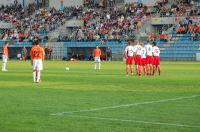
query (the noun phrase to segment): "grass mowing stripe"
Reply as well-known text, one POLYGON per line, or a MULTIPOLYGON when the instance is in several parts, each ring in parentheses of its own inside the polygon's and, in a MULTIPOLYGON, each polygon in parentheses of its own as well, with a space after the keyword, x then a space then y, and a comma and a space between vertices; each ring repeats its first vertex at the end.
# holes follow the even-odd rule
POLYGON ((113 118, 99 117, 88 116, 74 115, 69 115, 67 116, 75 117, 80 118, 78 117, 83 118, 93 119, 102 120, 114 121, 127 122, 132 122, 145 124, 160 125, 170 126, 183 127, 196 128, 200 128, 200 126, 186 125, 188 124, 183 125, 185 124, 175 124, 171 123, 157 122, 146 121, 138 120, 131 120, 121 119, 113 118))
POLYGON ((171 101, 175 101, 179 100, 188 99, 199 97, 200 95, 191 95, 193 96, 183 97, 179 97, 170 99, 166 99, 154 101, 150 101, 138 103, 128 104, 126 104, 114 106, 103 107, 90 109, 83 110, 73 111, 64 112, 54 113, 53 113, 49 115, 57 116, 61 116, 65 114, 81 113, 86 112, 100 111, 101 110, 114 109, 124 107, 128 107, 142 105, 148 104, 159 103, 163 103, 171 101))

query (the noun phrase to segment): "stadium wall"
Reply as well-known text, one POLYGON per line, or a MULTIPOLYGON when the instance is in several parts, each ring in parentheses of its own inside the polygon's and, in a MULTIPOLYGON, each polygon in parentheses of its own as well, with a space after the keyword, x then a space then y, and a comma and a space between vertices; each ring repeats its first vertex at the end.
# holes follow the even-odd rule
MULTIPOLYGON (((83 0, 63 0, 63 5, 66 7, 74 6, 78 6, 83 5, 83 0)), ((56 8, 57 9, 61 9, 61 0, 49 0, 49 6, 52 7, 56 8)))
MULTIPOLYGON (((36 0, 16 0, 20 3, 22 4, 20 5, 26 6, 31 3, 36 3, 36 0)), ((9 5, 13 4, 15 0, 0 0, 0 5, 9 5)))
MULTIPOLYGON (((79 42, 73 41, 75 42, 52 42, 44 43, 41 45, 45 48, 46 47, 51 48, 53 49, 52 58, 56 60, 61 60, 64 58, 68 58, 69 60, 72 55, 72 53, 82 55, 85 53, 87 53, 83 55, 89 56, 92 55, 92 49, 94 49, 96 45, 100 45, 98 46, 102 49, 103 53, 108 45, 111 48, 112 52, 113 60, 122 60, 123 58, 123 51, 127 44, 127 42, 125 41, 106 41, 102 43, 98 41, 90 42, 79 42)), ((174 42, 165 42, 157 41, 159 47, 161 51, 161 60, 178 61, 195 61, 195 60, 199 61, 200 59, 200 41, 191 41, 184 37, 179 40, 177 40, 174 42)), ((20 53, 23 46, 24 46, 29 50, 31 46, 31 42, 19 42, 21 43, 17 43, 9 45, 9 54, 11 59, 16 59, 18 54, 20 53)), ((0 50, 5 42, 0 41, 0 50)), ((0 52, 0 58, 1 56, 1 50, 0 52)))

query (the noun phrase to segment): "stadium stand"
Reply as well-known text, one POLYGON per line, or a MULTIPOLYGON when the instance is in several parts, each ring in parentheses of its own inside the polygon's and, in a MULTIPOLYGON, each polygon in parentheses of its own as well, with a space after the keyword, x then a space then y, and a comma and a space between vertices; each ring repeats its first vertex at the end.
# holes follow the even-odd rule
MULTIPOLYGON (((71 49, 76 48, 80 50, 85 47, 91 48, 98 44, 103 48, 109 45, 112 49, 114 58, 118 59, 122 57, 122 52, 128 39, 139 39, 143 41, 149 40, 157 42, 161 48, 161 60, 195 60, 196 54, 199 53, 200 35, 200 17, 199 19, 200 12, 198 0, 177 0, 173 1, 169 0, 158 0, 154 6, 145 5, 140 2, 133 2, 124 4, 120 4, 115 1, 100 2, 91 0, 85 0, 82 6, 65 7, 61 10, 52 7, 44 8, 46 7, 39 8, 37 4, 33 3, 30 4, 26 7, 22 7, 21 3, 16 2, 10 5, 0 7, 0 22, 9 23, 13 25, 13 27, 7 28, 0 26, 1 47, 5 41, 9 41, 13 43, 12 47, 17 47, 19 48, 25 46, 30 47, 33 40, 36 39, 40 39, 42 44, 53 48, 53 55, 55 59, 59 59, 69 57, 71 53, 69 53, 71 49), (151 22, 154 18, 158 24, 153 26, 151 22), (79 21, 84 23, 78 23, 79 21)), ((13 52, 12 54, 17 54, 13 52)))

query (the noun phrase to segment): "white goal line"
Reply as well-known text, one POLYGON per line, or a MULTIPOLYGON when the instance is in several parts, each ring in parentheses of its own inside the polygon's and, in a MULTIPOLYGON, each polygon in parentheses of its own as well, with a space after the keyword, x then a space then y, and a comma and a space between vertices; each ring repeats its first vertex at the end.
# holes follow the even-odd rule
POLYGON ((126 104, 119 105, 113 106, 102 107, 96 108, 88 109, 73 111, 68 111, 55 113, 51 113, 50 115, 55 116, 61 116, 67 114, 82 113, 87 112, 91 112, 104 110, 113 109, 125 107, 129 107, 133 106, 144 105, 158 103, 165 103, 167 102, 180 100, 189 99, 193 98, 200 97, 200 95, 194 95, 190 96, 180 97, 177 98, 165 99, 154 101, 150 101, 138 103, 126 104))
POLYGON ((67 115, 67 116, 79 118, 84 118, 91 119, 102 120, 106 121, 105 120, 109 121, 113 121, 126 122, 132 122, 144 124, 160 125, 167 126, 183 127, 192 128, 200 128, 200 126, 191 125, 183 124, 166 123, 164 122, 157 122, 147 121, 137 120, 121 119, 114 118, 100 117, 87 116, 75 115, 67 115))

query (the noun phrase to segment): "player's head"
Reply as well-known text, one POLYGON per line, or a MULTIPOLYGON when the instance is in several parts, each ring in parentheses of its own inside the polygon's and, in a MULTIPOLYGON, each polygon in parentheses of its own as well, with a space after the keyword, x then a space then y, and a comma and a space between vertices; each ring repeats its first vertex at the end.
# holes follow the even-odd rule
POLYGON ((141 44, 139 45, 144 46, 144 43, 142 42, 139 43, 141 44))
POLYGON ((8 46, 9 44, 9 42, 7 42, 4 44, 8 46))
POLYGON ((157 43, 155 42, 153 42, 153 46, 157 46, 157 43))
POLYGON ((33 47, 35 45, 35 41, 33 41, 32 44, 33 47))
POLYGON ((136 40, 135 43, 137 45, 141 44, 140 43, 139 40, 136 40))
POLYGON ((146 44, 149 44, 149 40, 147 40, 146 44))
POLYGON ((131 40, 129 40, 128 43, 129 47, 132 43, 131 40))
POLYGON ((100 46, 96 45, 96 49, 100 48, 98 47, 100 46))
POLYGON ((37 39, 35 42, 35 45, 39 45, 39 41, 37 39))

